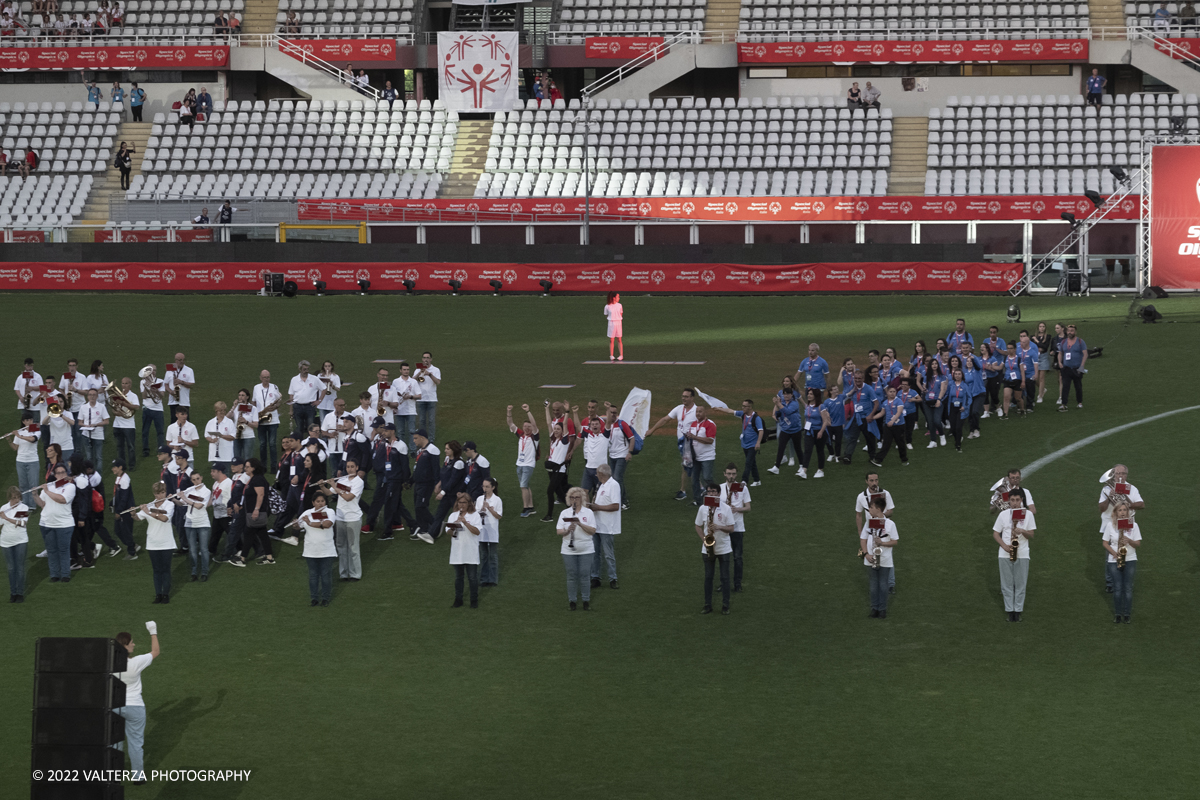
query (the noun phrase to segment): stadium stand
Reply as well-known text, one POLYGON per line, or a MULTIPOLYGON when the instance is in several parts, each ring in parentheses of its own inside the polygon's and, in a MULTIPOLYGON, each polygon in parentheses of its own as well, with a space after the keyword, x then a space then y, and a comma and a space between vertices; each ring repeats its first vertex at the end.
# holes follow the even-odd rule
POLYGON ((279 0, 276 18, 276 31, 283 33, 288 11, 295 11, 300 20, 302 35, 389 35, 410 34, 414 32, 414 0, 279 0))
POLYGON ((284 101, 230 101, 214 112, 212 119, 189 130, 157 114, 142 162, 143 180, 135 179, 125 197, 130 200, 231 196, 276 197, 315 196, 368 198, 379 197, 423 198, 436 196, 444 172, 449 169, 457 128, 457 115, 427 101, 410 101, 389 111, 386 101, 284 101))
POLYGON ((706 0, 667 0, 663 3, 656 0, 562 0, 559 19, 551 28, 563 33, 606 35, 656 34, 704 30, 706 0))
POLYGON ((1144 133, 1170 133, 1173 123, 1189 133, 1200 133, 1200 108, 1196 94, 1117 94, 1111 104, 1097 109, 1084 106, 1082 95, 948 97, 946 107, 930 110, 925 191, 926 195, 1031 194, 1082 194, 1085 188, 1110 194, 1114 189, 1109 167, 1135 168, 1141 164, 1141 138, 1144 133))
POLYGON ((58 9, 68 23, 72 21, 84 23, 71 38, 59 38, 55 35, 53 15, 41 15, 33 12, 29 0, 20 3, 20 18, 24 24, 16 27, 9 41, 10 46, 45 44, 49 41, 64 46, 133 45, 135 35, 142 41, 159 37, 168 38, 183 35, 195 38, 198 45, 224 43, 229 37, 215 35, 213 21, 218 10, 241 15, 245 8, 245 0, 129 0, 125 3, 120 24, 114 24, 112 33, 94 26, 98 19, 95 0, 60 0, 58 9))

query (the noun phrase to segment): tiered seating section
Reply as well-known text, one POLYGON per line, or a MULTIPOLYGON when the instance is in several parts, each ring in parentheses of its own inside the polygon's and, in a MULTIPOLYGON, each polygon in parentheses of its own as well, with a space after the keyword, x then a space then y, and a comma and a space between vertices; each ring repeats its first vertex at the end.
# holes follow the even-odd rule
MULTIPOLYGON (((225 12, 227 17, 232 11, 240 17, 244 10, 244 0, 129 0, 125 5, 125 31, 151 36, 184 33, 195 35, 215 35, 213 21, 218 10, 225 12)), ((84 5, 77 0, 74 5, 84 5)))
MULTIPOLYGON (((1128 2, 1124 4, 1127 25, 1152 28, 1155 22, 1154 13, 1159 7, 1160 3, 1134 3, 1128 2)), ((1196 27, 1182 26, 1178 16, 1183 3, 1168 3, 1167 8, 1172 16, 1171 24, 1165 33, 1172 37, 1180 37, 1195 38, 1200 35, 1200 31, 1196 27)))
POLYGON ((587 140, 597 173, 593 193, 612 197, 737 194, 756 196, 768 194, 805 195, 886 194, 892 127, 890 110, 849 110, 840 98, 771 97, 707 102, 703 97, 616 102, 598 100, 591 114, 591 131, 577 100, 565 107, 497 113, 485 169, 476 192, 476 197, 574 196, 584 193, 580 178, 587 140))
POLYGON ((560 21, 555 29, 562 33, 580 34, 578 43, 572 38, 571 43, 581 44, 584 35, 620 35, 624 34, 655 35, 685 31, 700 31, 704 29, 705 0, 562 0, 560 21))
POLYGON ((1002 4, 936 4, 904 0, 892 3, 869 0, 742 0, 739 29, 748 34, 745 41, 758 42, 808 41, 826 39, 881 39, 886 30, 899 39, 945 38, 995 38, 999 39, 1073 37, 1090 24, 1087 3, 1065 4, 1006 3, 1002 4))
POLYGON ((287 11, 295 11, 301 25, 301 35, 343 35, 390 36, 414 33, 414 0, 279 0, 276 20, 278 33, 284 34, 287 11))
POLYGON ((207 121, 188 128, 157 114, 142 164, 145 180, 134 179, 126 199, 235 196, 274 197, 316 196, 369 197, 433 197, 441 183, 441 174, 449 170, 457 131, 457 114, 423 101, 396 102, 389 112, 387 101, 330 101, 229 101, 207 121))
POLYGON ((1082 95, 949 97, 946 108, 930 110, 925 194, 929 195, 1028 194, 1082 194, 1084 188, 1112 194, 1114 179, 1107 168, 1117 166, 1131 170, 1141 164, 1141 137, 1145 132, 1169 133, 1173 116, 1182 119, 1187 133, 1200 133, 1200 108, 1195 94, 1148 94, 1116 95, 1111 105, 1086 109, 1082 95))
POLYGON ((0 227, 14 226, 18 228, 29 229, 69 225, 81 214, 93 182, 93 175, 48 175, 43 172, 23 179, 16 175, 0 176, 0 227))
POLYGON ((108 103, 101 103, 99 112, 94 106, 76 102, 69 106, 65 103, 0 103, 0 145, 13 163, 24 157, 26 147, 32 145, 41 160, 41 171, 52 173, 90 173, 103 170, 111 159, 115 144, 113 140, 118 134, 119 114, 111 111, 108 103))
POLYGON ((138 35, 140 43, 147 44, 146 38, 162 37, 168 39, 182 35, 197 38, 196 45, 223 43, 228 37, 215 35, 213 21, 218 10, 241 17, 244 10, 244 0, 130 0, 124 3, 123 21, 110 32, 104 32, 94 27, 97 17, 95 0, 60 0, 58 7, 65 21, 91 21, 93 28, 78 28, 71 37, 59 37, 53 26, 55 14, 40 15, 33 12, 29 0, 20 3, 22 24, 15 27, 6 41, 6 46, 125 46, 134 44, 133 36, 138 35))

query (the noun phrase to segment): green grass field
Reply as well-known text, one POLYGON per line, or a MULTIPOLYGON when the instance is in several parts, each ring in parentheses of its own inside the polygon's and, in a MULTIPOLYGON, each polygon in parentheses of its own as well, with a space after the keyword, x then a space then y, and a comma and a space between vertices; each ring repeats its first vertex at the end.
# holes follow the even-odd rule
MULTIPOLYGON (((199 376, 192 407, 230 399, 265 367, 284 385, 300 358, 335 360, 343 379, 367 386, 378 358, 413 358, 430 348, 443 372, 438 438, 475 439, 492 462, 509 513, 501 525, 501 587, 484 589, 480 610, 454 609, 448 545, 363 539, 364 580, 338 584, 330 608, 309 608, 306 569, 297 549, 285 547, 277 568, 215 566, 208 584, 187 584, 187 558, 177 559, 171 607, 152 606, 151 563, 106 559, 65 586, 50 585, 39 534, 31 535, 30 586, 25 604, 0 606, 0 773, 3 798, 27 796, 34 640, 40 636, 110 636, 127 629, 147 648, 143 621, 157 619, 164 654, 145 675, 148 769, 251 769, 248 783, 150 783, 126 795, 149 798, 440 798, 893 797, 932 798, 1195 797, 1200 733, 1195 714, 1200 533, 1193 411, 1104 438, 1048 465, 1026 481, 1040 509, 1024 623, 1007 623, 1000 595, 987 488, 1003 474, 1093 433, 1196 402, 1196 378, 1181 363, 1197 342, 1200 299, 1159 300, 1165 325, 1127 324, 1128 299, 1022 299, 1023 326, 1005 325, 1006 297, 625 298, 628 358, 706 361, 704 367, 582 366, 606 354, 601 299, 520 297, 79 297, 13 296, 0 325, 11 375, 32 354, 40 371, 58 373, 68 357, 104 359, 109 377, 130 376, 183 350, 199 376), (727 616, 700 616, 703 569, 689 507, 672 499, 680 477, 671 433, 650 438, 627 475, 632 504, 617 544, 621 589, 596 589, 592 613, 568 613, 558 541, 544 522, 544 470, 536 476, 537 517, 522 520, 504 406, 550 397, 620 401, 634 384, 653 391, 655 420, 692 384, 731 403, 752 396, 761 409, 813 340, 831 364, 891 345, 907 355, 915 339, 944 336, 963 315, 977 338, 994 322, 1006 337, 1041 320, 1075 322, 1090 346, 1107 346, 1086 377, 1087 409, 1058 415, 1049 400, 1026 420, 984 420, 982 439, 936 451, 917 450, 908 469, 890 456, 882 481, 896 499, 898 591, 886 621, 868 619, 866 570, 855 557, 852 505, 867 463, 829 467, 823 481, 765 474, 746 522, 746 587, 727 616), (1113 626, 1098 530, 1098 476, 1119 459, 1146 499, 1133 625, 1113 626), (576 385, 567 392, 538 389, 546 383, 576 385)), ((741 458, 734 424, 719 416, 718 464, 741 458)), ((141 463, 134 476, 136 496, 145 500, 158 469, 141 463)), ((16 483, 11 457, 0 470, 0 486, 16 483)))

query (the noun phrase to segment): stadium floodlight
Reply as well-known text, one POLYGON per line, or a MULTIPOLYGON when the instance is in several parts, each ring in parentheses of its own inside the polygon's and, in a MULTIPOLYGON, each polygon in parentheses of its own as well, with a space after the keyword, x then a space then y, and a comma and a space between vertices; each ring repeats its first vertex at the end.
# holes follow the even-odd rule
POLYGON ((1007 321, 1010 323, 1019 323, 1021 319, 1021 311, 1018 305, 1012 303, 1007 310, 1007 321))
POLYGON ((548 296, 553 288, 553 282, 549 280, 544 279, 539 281, 539 283, 543 290, 543 296, 548 296))
POLYGON ((366 295, 370 289, 371 283, 368 279, 361 279, 357 281, 360 291, 361 295, 366 295))
POLYGON ((454 279, 447 281, 452 290, 452 295, 457 295, 462 286, 462 282, 458 280, 454 279))
POLYGON ((406 290, 406 294, 410 294, 410 295, 415 293, 415 281, 411 279, 405 279, 402 283, 406 290))
POLYGON ((319 280, 314 280, 314 287, 316 291, 317 296, 323 296, 327 287, 327 283, 323 281, 319 280))
POLYGON ((1092 202, 1095 207, 1098 208, 1104 203, 1104 198, 1101 197, 1098 192, 1091 190, 1085 190, 1084 195, 1088 200, 1092 202))
POLYGON ((504 284, 498 279, 493 279, 489 281, 489 285, 493 288, 494 296, 498 296, 504 284))

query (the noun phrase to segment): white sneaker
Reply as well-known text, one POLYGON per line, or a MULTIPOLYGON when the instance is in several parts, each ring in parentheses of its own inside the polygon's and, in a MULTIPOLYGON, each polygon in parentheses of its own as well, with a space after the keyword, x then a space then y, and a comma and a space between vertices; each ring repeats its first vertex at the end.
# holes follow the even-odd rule
POLYGON ((795 458, 789 458, 788 462, 788 466, 795 466, 796 464, 795 458))
POLYGON ((46 558, 48 554, 46 550, 43 550, 36 555, 36 558, 46 558))
POLYGON ((927 449, 935 449, 938 447, 938 443, 933 441, 930 441, 926 448, 927 449))
POLYGON ((813 475, 814 479, 824 478, 824 472, 823 470, 819 470, 813 475))
POLYGON ((804 468, 800 468, 795 474, 802 479, 807 479, 807 473, 804 468))
POLYGON ((968 439, 975 439, 980 438, 980 431, 973 431, 968 434, 968 439))
POLYGON ((761 485, 761 481, 755 481, 750 484, 751 487, 756 487, 761 485))
POLYGON ((100 543, 96 543, 94 547, 94 559, 99 557, 103 548, 100 543))
POLYGON ((1039 396, 1036 401, 1039 405, 1040 404, 1043 402, 1043 397, 1039 396))
POLYGON ((769 473, 777 475, 781 473, 778 467, 772 466, 773 467, 766 469, 769 473))
POLYGON ((941 446, 946 446, 946 438, 943 434, 940 437, 940 442, 939 442, 941 446))
POLYGON ((864 445, 862 448, 862 451, 867 452, 869 452, 869 448, 868 447, 864 445))
POLYGON ((991 411, 986 411, 981 415, 980 419, 986 419, 992 416, 991 411))
POLYGON ((296 546, 299 544, 297 537, 293 536, 290 536, 280 539, 281 542, 289 545, 296 546))

